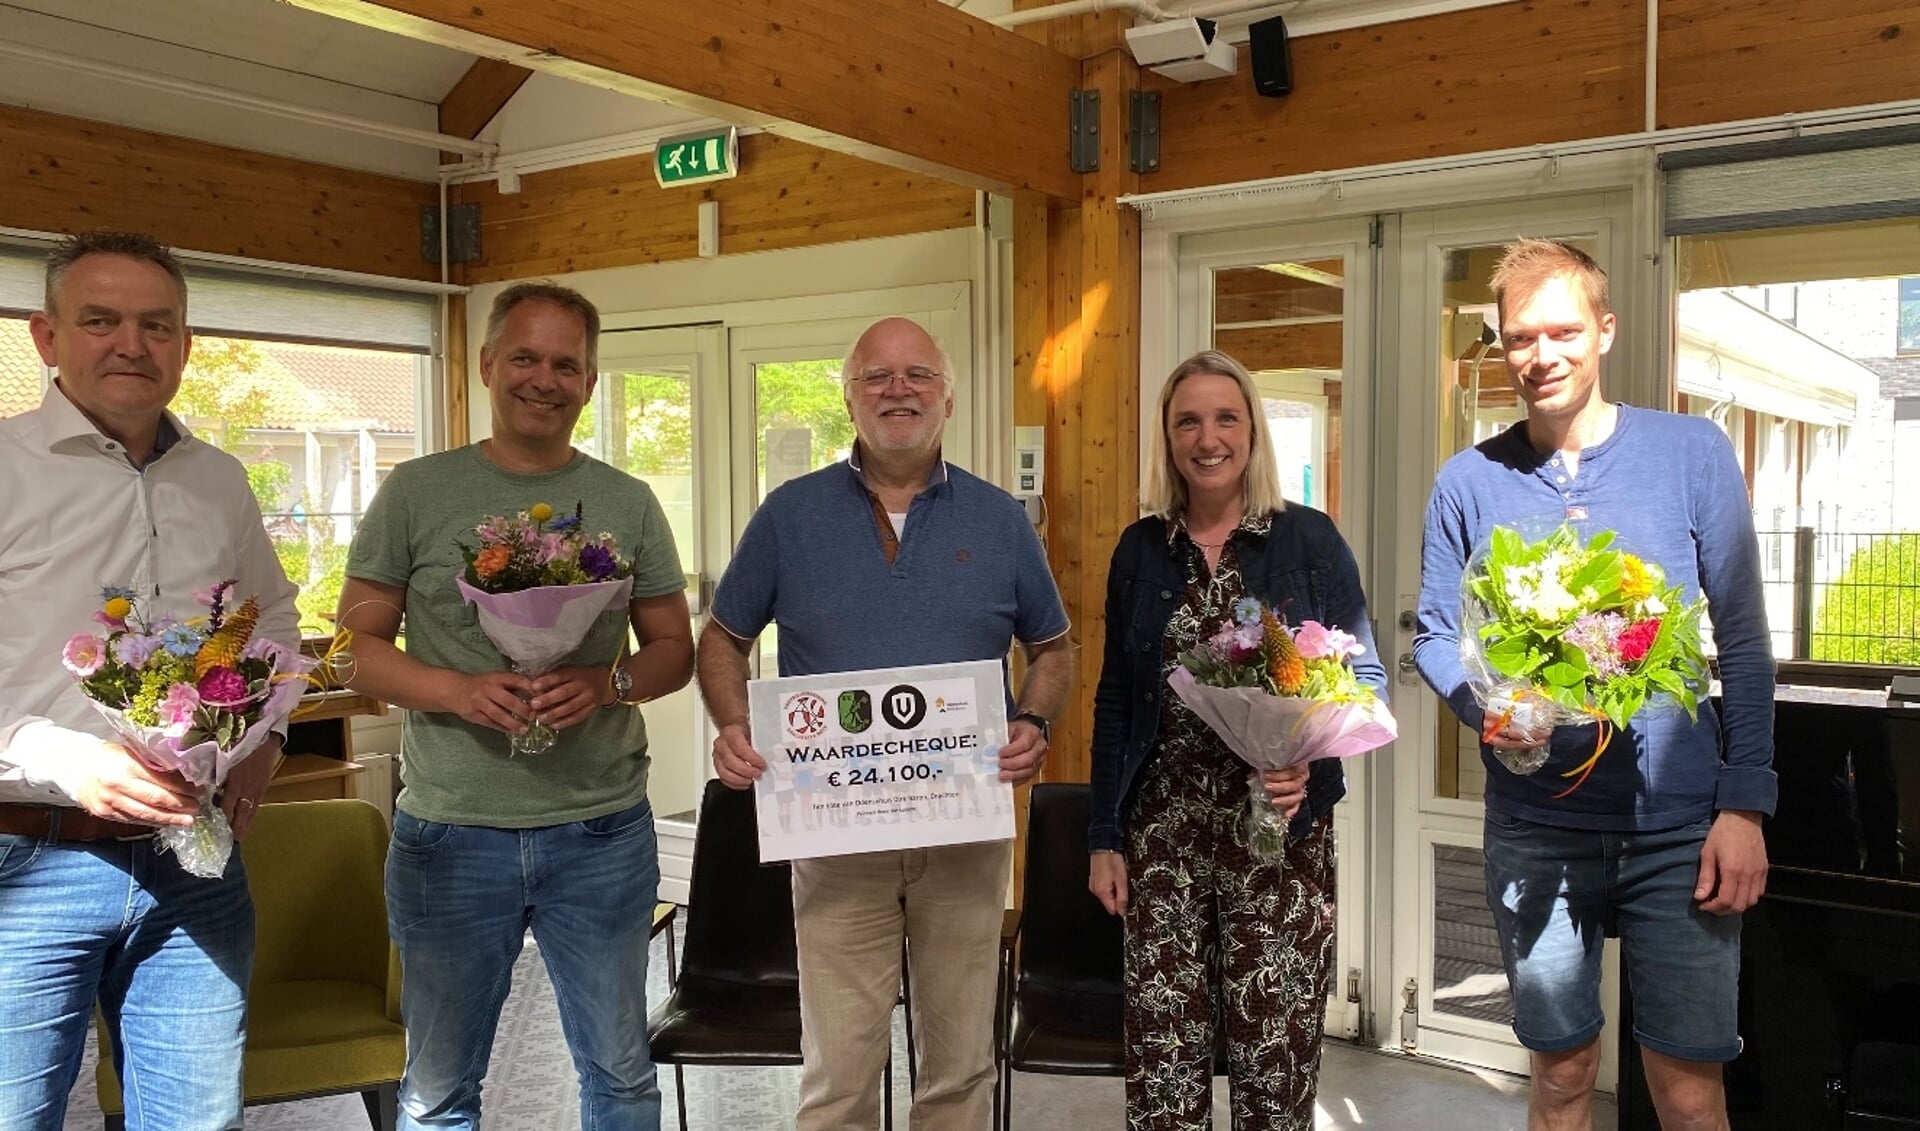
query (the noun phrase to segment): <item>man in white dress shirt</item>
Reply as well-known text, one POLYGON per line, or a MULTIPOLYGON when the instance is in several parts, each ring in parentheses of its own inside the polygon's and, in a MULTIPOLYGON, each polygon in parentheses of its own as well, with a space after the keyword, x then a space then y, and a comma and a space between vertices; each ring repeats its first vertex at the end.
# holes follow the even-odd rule
MULTIPOLYGON (((199 799, 184 779, 146 768, 123 749, 62 666, 62 646, 74 634, 94 629, 105 585, 131 588, 147 617, 204 615, 193 593, 232 577, 237 598, 259 597, 259 636, 297 647, 296 591, 278 563, 239 462, 197 439, 166 409, 178 388, 191 346, 184 273, 171 252, 146 235, 94 231, 61 242, 49 256, 44 310, 31 316, 31 333, 44 362, 59 371, 38 408, 0 423, 0 681, 0 1003, 0 1128, 59 1131, 96 997, 112 1034, 129 1127, 190 1131, 240 1127, 245 998, 253 950, 253 910, 238 852, 220 879, 197 879, 155 848, 154 826, 190 824, 199 799)), ((272 774, 277 740, 233 769, 220 801, 241 836, 272 774)))

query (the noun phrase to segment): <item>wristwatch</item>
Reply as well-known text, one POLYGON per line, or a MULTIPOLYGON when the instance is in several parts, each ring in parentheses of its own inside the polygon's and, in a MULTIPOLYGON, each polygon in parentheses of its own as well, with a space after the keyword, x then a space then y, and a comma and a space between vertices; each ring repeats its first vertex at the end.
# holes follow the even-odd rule
POLYGON ((605 705, 607 709, 617 705, 627 705, 627 700, 633 689, 634 683, 632 674, 623 662, 614 667, 610 681, 614 696, 613 702, 605 705))
POLYGON ((1032 724, 1040 731, 1043 741, 1050 742, 1050 720, 1034 712, 1028 711, 1021 711, 1015 715, 1011 721, 1026 721, 1032 724))

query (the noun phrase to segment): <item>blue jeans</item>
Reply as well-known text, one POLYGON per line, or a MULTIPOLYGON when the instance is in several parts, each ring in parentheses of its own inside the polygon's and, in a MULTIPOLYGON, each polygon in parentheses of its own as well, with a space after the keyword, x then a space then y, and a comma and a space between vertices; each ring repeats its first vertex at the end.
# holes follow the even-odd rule
POLYGON ((1602 942, 1607 934, 1620 937, 1634 1012, 1634 1037, 1644 1048, 1685 1061, 1724 1062, 1738 1056, 1737 1001, 1741 916, 1706 913, 1693 898, 1701 853, 1712 819, 1666 831, 1610 833, 1545 826, 1488 810, 1485 821, 1484 852, 1487 891, 1514 1000, 1516 1037, 1528 1049, 1551 1053, 1578 1048, 1599 1035, 1604 1023, 1599 991, 1602 942))
POLYGON ((235 851, 222 878, 213 881, 189 875, 171 855, 158 855, 152 839, 74 843, 0 833, 0 1127, 10 1131, 59 1131, 78 1071, 96 998, 112 1035, 128 1130, 219 1131, 241 1127, 244 1015, 253 954, 253 908, 239 851, 235 851))
POLYGON ((400 1092, 401 1128, 479 1128, 482 1085, 515 960, 530 926, 555 990, 562 1026, 579 1078, 582 1127, 594 1131, 658 1131, 661 1099, 647 1044, 646 975, 652 916, 660 880, 652 809, 645 801, 626 810, 589 820, 544 828, 507 829, 428 822, 396 810, 387 870, 389 928, 400 952, 407 1060, 400 1092))

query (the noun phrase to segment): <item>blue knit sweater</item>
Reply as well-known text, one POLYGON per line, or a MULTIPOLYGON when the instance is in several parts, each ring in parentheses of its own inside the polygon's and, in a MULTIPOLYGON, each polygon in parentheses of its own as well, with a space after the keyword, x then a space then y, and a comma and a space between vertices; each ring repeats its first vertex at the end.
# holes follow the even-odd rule
POLYGON ((1530 777, 1511 774, 1483 745, 1487 807, 1510 816, 1562 827, 1612 831, 1657 830, 1689 824, 1728 808, 1772 813, 1778 792, 1772 767, 1774 670, 1763 600, 1758 546, 1742 475, 1728 439, 1708 420, 1619 405, 1616 429, 1604 441, 1581 452, 1572 476, 1559 453, 1538 454, 1529 443, 1524 422, 1448 460, 1436 481, 1425 521, 1419 631, 1413 649, 1420 672, 1465 724, 1479 731, 1485 713, 1474 702, 1458 643, 1463 570, 1496 525, 1510 525, 1535 538, 1566 518, 1586 536, 1606 528, 1619 532, 1619 546, 1660 565, 1690 602, 1705 593, 1724 691, 1723 712, 1703 701, 1697 723, 1664 697, 1642 711, 1612 743, 1584 785, 1564 800, 1551 798, 1570 783, 1560 775, 1592 755, 1595 727, 1565 727, 1555 733, 1548 764, 1530 777))

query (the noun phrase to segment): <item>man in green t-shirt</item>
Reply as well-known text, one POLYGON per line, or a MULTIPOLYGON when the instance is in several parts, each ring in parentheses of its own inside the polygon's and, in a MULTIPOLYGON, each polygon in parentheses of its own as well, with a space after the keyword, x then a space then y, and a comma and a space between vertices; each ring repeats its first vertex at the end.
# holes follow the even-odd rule
POLYGON ((693 660, 690 621, 678 555, 663 510, 648 485, 571 448, 572 429, 595 386, 599 313, 582 295, 554 284, 520 284, 503 291, 490 310, 480 365, 492 412, 492 436, 473 445, 401 464, 382 485, 353 539, 338 624, 354 632, 352 687, 406 709, 401 781, 387 870, 389 928, 400 950, 408 1053, 401 1093, 401 1126, 479 1128, 482 1079, 514 963, 529 925, 548 968, 592 1127, 656 1130, 661 1100, 647 1046, 645 990, 648 941, 659 875, 652 813, 646 799, 648 756, 644 719, 634 706, 687 685, 693 660), (512 671, 454 585, 478 525, 491 516, 528 511, 543 502, 559 514, 580 507, 588 530, 611 533, 634 563, 631 604, 602 613, 564 665, 534 679, 512 671), (536 716, 560 733, 550 750, 515 757, 508 740, 536 716), (405 613, 405 650, 394 644, 405 613), (629 627, 641 646, 627 653, 629 627))

